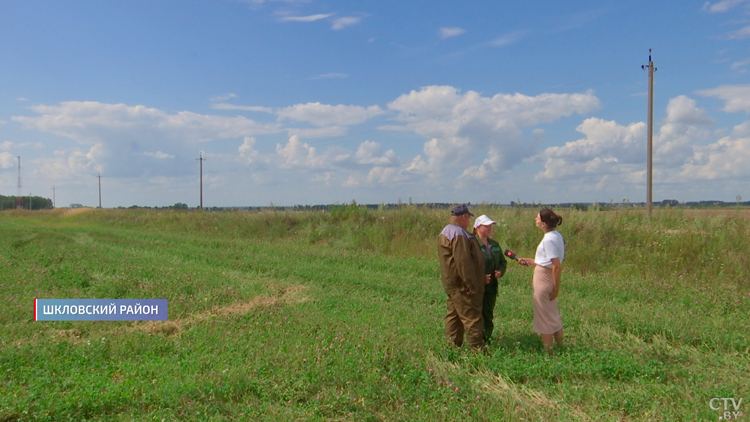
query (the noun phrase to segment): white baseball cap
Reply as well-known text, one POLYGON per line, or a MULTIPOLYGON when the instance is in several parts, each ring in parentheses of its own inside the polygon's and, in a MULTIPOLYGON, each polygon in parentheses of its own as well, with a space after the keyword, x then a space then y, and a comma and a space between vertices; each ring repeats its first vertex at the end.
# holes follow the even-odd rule
POLYGON ((488 217, 486 215, 482 215, 478 217, 477 217, 474 223, 474 228, 476 228, 481 225, 489 225, 496 224, 496 222, 492 220, 488 217))

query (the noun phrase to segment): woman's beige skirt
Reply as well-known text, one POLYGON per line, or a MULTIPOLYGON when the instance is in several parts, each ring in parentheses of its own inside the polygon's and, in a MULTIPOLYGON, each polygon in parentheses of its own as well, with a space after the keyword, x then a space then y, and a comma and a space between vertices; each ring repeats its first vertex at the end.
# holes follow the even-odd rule
POLYGON ((553 273, 551 267, 544 267, 537 265, 534 270, 533 283, 533 308, 534 312, 533 331, 540 334, 553 334, 559 331, 563 328, 562 321, 558 309, 558 299, 550 300, 549 299, 554 287, 553 273))

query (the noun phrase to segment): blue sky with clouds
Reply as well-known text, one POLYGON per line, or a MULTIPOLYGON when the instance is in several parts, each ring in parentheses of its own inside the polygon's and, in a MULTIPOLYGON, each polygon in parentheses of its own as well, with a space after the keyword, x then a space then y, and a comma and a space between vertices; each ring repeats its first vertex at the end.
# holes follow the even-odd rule
POLYGON ((643 202, 646 198, 647 71, 649 47, 656 66, 654 112, 654 199, 734 201, 739 194, 749 200, 750 158, 750 0, 690 1, 558 1, 514 2, 279 0, 0 1, 0 195, 17 194, 17 157, 21 155, 23 195, 55 196, 56 205, 98 204, 97 173, 102 175, 102 206, 109 207, 137 205, 162 206, 182 202, 195 207, 199 201, 199 153, 204 154, 204 206, 256 206, 363 202, 511 202, 643 202))

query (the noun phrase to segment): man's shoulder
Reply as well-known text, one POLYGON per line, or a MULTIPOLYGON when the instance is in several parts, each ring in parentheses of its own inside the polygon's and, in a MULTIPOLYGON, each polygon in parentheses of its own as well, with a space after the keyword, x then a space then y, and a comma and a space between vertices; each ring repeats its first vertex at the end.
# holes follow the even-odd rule
POLYGON ((450 241, 451 241, 458 236, 462 236, 468 239, 472 239, 470 238, 474 237, 461 227, 457 225, 453 224, 447 224, 439 235, 444 236, 450 241))

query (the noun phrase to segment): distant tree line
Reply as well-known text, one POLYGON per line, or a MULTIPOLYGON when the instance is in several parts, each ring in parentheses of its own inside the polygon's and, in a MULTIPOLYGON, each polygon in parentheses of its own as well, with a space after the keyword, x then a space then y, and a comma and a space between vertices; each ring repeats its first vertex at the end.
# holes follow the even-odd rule
POLYGON ((53 209, 52 199, 36 196, 24 196, 20 197, 20 202, 16 196, 6 196, 0 195, 0 210, 7 210, 12 209, 19 208, 35 210, 48 209, 53 209))
MULTIPOLYGON (((375 210, 385 210, 398 209, 406 207, 418 207, 430 209, 448 209, 456 205, 455 203, 414 203, 409 197, 409 202, 405 203, 400 200, 396 203, 364 204, 358 204, 355 200, 348 204, 327 204, 309 205, 277 206, 272 204, 268 206, 220 207, 205 207, 204 210, 213 212, 242 210, 243 211, 334 211, 339 210, 343 207, 350 208, 354 207, 375 210)), ((607 203, 553 203, 547 204, 533 202, 529 203, 512 201, 508 204, 489 203, 485 202, 477 204, 467 203, 470 207, 490 207, 537 208, 547 206, 558 208, 567 208, 585 211, 590 210, 604 210, 627 207, 646 207, 646 202, 631 202, 624 200, 620 203, 611 202, 607 203)), ((675 199, 667 199, 653 203, 653 207, 678 207, 701 208, 717 207, 750 206, 750 201, 741 202, 741 197, 737 196, 739 201, 731 202, 711 200, 703 201, 681 202, 675 199)), ((22 196, 20 202, 21 208, 34 210, 53 209, 52 199, 36 196, 22 196)), ((187 204, 179 202, 172 205, 159 207, 133 205, 129 207, 116 207, 120 209, 189 210, 195 210, 199 208, 190 208, 187 204)), ((16 209, 17 196, 0 196, 0 210, 16 209)))

